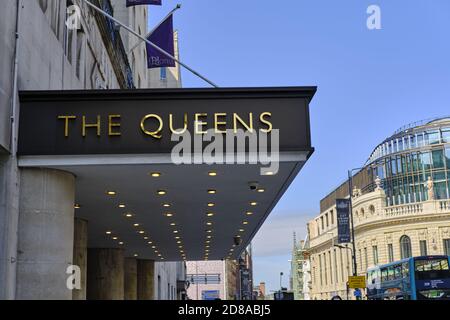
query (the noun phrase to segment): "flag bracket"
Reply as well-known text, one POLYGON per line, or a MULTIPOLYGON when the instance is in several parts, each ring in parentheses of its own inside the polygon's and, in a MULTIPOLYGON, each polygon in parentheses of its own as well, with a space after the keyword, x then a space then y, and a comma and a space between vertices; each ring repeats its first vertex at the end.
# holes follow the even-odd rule
POLYGON ((88 0, 81 0, 93 9, 106 17, 112 21, 118 24, 126 30, 135 36, 144 41, 152 47, 169 58, 173 60, 198 77, 212 86, 218 88, 216 84, 193 69, 169 53, 153 43, 143 36, 138 33, 115 18, 106 12, 99 8, 93 4, 88 0))

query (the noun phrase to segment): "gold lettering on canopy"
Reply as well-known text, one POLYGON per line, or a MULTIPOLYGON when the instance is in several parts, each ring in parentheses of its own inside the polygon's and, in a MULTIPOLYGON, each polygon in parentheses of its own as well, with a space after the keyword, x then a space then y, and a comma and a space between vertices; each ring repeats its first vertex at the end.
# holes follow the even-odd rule
POLYGON ((182 134, 186 132, 188 123, 188 115, 186 114, 184 114, 184 125, 183 129, 179 130, 178 131, 174 129, 173 124, 173 114, 170 114, 169 117, 169 126, 172 133, 181 135, 182 134))
POLYGON ((208 115, 205 113, 196 113, 195 116, 195 121, 194 125, 195 129, 194 130, 195 134, 205 134, 208 132, 203 130, 203 127, 207 125, 207 122, 200 121, 200 117, 205 117, 208 115))
POLYGON ((110 136, 121 136, 121 132, 116 132, 115 133, 114 128, 120 128, 117 130, 121 131, 120 130, 121 125, 120 122, 114 122, 115 118, 116 119, 120 121, 121 117, 121 115, 109 115, 108 130, 109 137, 110 136))
POLYGON ((267 117, 271 118, 272 116, 273 115, 269 112, 265 112, 260 115, 260 121, 264 124, 266 124, 268 128, 266 129, 259 129, 263 132, 266 133, 270 133, 272 131, 273 127, 272 123, 264 118, 267 117))
POLYGON ((65 137, 69 137, 69 121, 71 120, 75 120, 76 118, 77 117, 72 115, 70 116, 58 116, 58 119, 65 120, 64 125, 64 135, 65 137))
POLYGON ((141 125, 141 130, 147 135, 149 135, 157 139, 161 139, 162 138, 162 134, 161 134, 163 127, 163 121, 161 117, 155 114, 149 114, 145 116, 144 117, 141 121, 140 127, 141 125), (149 131, 147 130, 145 125, 147 120, 151 118, 152 118, 156 119, 159 123, 159 126, 157 130, 155 131, 149 131))
POLYGON ((233 113, 233 121, 234 127, 233 125, 234 133, 236 134, 238 129, 237 126, 237 122, 239 122, 245 129, 251 133, 253 133, 253 113, 249 113, 249 123, 247 124, 237 113, 233 113))
POLYGON ((83 116, 82 119, 82 136, 85 137, 86 135, 86 129, 89 128, 96 128, 97 130, 97 136, 100 137, 101 133, 101 118, 99 114, 97 117, 97 121, 96 123, 92 123, 90 124, 86 123, 86 116, 83 116))

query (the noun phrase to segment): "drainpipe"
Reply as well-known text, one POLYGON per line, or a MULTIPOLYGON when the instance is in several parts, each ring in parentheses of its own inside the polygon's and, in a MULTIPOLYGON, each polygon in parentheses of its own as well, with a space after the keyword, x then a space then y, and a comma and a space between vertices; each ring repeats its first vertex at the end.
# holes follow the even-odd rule
POLYGON ((13 70, 13 88, 12 92, 13 96, 12 98, 11 113, 11 135, 10 150, 13 158, 15 158, 17 154, 17 145, 18 127, 19 123, 18 119, 19 113, 17 100, 18 94, 18 60, 20 39, 20 35, 19 31, 20 25, 20 13, 22 7, 21 0, 17 0, 16 4, 17 4, 16 18, 15 39, 14 67, 13 70))

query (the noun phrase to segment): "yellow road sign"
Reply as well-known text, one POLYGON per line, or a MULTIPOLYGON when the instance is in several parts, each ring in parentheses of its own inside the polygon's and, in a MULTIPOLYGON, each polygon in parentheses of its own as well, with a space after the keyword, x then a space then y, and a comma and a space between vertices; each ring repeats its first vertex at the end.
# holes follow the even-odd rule
POLYGON ((348 280, 348 284, 349 288, 355 289, 358 288, 366 288, 366 281, 365 276, 349 276, 348 280))

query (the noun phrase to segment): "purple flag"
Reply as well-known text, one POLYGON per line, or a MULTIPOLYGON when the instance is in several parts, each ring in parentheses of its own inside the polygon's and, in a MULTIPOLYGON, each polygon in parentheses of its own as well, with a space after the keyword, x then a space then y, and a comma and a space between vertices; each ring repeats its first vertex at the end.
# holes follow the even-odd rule
MULTIPOLYGON (((174 43, 173 19, 173 15, 170 15, 148 38, 148 40, 157 46, 173 56, 175 56, 174 43)), ((146 45, 147 51, 148 68, 175 67, 175 61, 163 53, 159 51, 147 43, 146 45)))
POLYGON ((126 3, 126 7, 134 6, 139 5, 162 5, 162 0, 127 0, 126 3))

